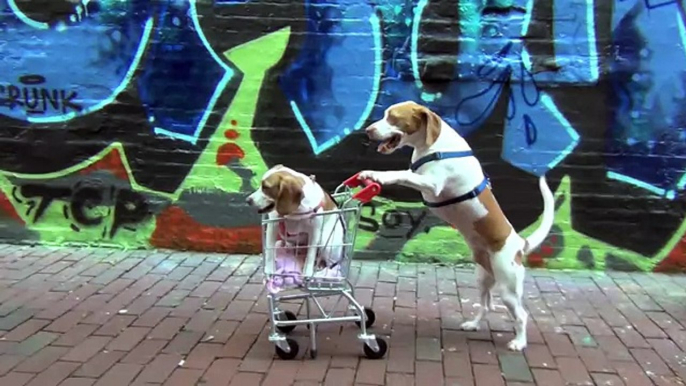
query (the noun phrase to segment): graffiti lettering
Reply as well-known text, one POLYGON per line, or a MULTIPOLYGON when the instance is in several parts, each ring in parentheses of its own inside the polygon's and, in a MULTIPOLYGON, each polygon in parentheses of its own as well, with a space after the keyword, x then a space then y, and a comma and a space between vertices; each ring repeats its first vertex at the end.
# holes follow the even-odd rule
POLYGON ((377 214, 377 208, 375 203, 369 203, 364 206, 370 208, 369 217, 364 214, 360 215, 360 229, 375 233, 384 230, 382 229, 394 230, 402 228, 408 230, 404 233, 395 235, 383 234, 382 236, 388 238, 398 238, 409 239, 413 237, 419 229, 420 225, 427 215, 428 211, 422 211, 418 213, 407 210, 390 209, 382 214, 379 222, 375 217, 377 214))
MULTIPOLYGON (((27 204, 26 216, 32 216, 34 222, 40 220, 46 210, 54 201, 58 200, 70 202, 63 210, 63 214, 66 219, 71 218, 81 226, 96 226, 102 224, 105 217, 112 212, 108 210, 106 215, 93 210, 101 206, 113 206, 113 218, 109 236, 114 237, 119 228, 125 225, 140 223, 152 214, 147 203, 142 195, 128 189, 107 188, 99 186, 86 186, 78 182, 73 188, 46 185, 42 184, 26 184, 14 188, 12 194, 16 202, 27 204)), ((72 225, 72 229, 78 232, 78 227, 72 225)))
POLYGON ((131 190, 119 190, 116 196, 113 227, 110 231, 110 237, 114 237, 118 228, 128 224, 135 224, 140 222, 147 218, 150 214, 150 210, 147 202, 143 196, 131 190))
POLYGON ((22 108, 30 115, 38 115, 57 111, 63 114, 71 112, 78 112, 82 110, 82 106, 74 102, 78 95, 76 91, 60 89, 51 89, 38 86, 47 82, 44 76, 38 75, 26 75, 19 78, 20 85, 10 84, 0 85, 0 105, 11 109, 22 108))
POLYGON ((103 216, 98 216, 90 217, 87 209, 93 208, 101 205, 103 201, 103 194, 101 190, 93 187, 82 187, 76 189, 73 193, 71 200, 72 203, 71 210, 75 220, 80 223, 86 226, 94 226, 99 224, 102 222, 103 216))

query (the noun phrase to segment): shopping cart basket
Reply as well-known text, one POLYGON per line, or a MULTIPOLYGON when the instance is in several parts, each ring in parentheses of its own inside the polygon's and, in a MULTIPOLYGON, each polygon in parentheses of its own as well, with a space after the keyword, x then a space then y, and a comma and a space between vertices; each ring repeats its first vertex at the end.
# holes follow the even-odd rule
POLYGON ((274 218, 264 215, 262 223, 263 237, 263 269, 268 291, 267 299, 270 312, 271 330, 269 340, 274 343, 277 355, 283 359, 294 359, 300 350, 297 341, 286 336, 299 325, 309 326, 310 344, 310 357, 315 358, 317 354, 316 334, 319 323, 355 322, 361 331, 357 338, 362 342, 365 355, 371 359, 383 358, 387 350, 387 344, 383 339, 367 332, 376 319, 372 309, 363 307, 355 298, 355 290, 349 278, 351 264, 362 205, 372 200, 381 190, 381 186, 369 180, 360 181, 357 174, 341 184, 331 197, 337 203, 338 209, 310 214, 307 218, 308 222, 321 215, 322 225, 330 221, 340 221, 342 237, 331 237, 333 232, 341 230, 331 227, 326 235, 322 229, 320 245, 298 245, 279 243, 268 245, 265 241, 269 226, 278 227, 287 234, 288 216, 274 218), (279 256, 284 253, 302 258, 313 247, 326 249, 340 254, 340 259, 334 267, 316 267, 314 261, 307 261, 301 270, 288 270, 279 261, 279 256), (295 300, 305 300, 306 319, 298 319, 293 312, 279 308, 280 303, 295 300), (342 299, 347 300, 347 307, 338 310, 342 299), (335 300, 335 305, 329 306, 333 301, 319 301, 323 298, 335 300), (363 187, 354 193, 353 188, 363 187))

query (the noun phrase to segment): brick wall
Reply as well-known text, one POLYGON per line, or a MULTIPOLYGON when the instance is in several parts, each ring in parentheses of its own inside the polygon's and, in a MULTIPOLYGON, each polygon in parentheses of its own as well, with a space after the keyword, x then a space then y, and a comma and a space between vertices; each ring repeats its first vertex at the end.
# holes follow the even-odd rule
MULTIPOLYGON (((259 217, 243 203, 267 168, 279 162, 314 175, 329 189, 361 168, 394 169, 407 167, 408 152, 382 158, 367 144, 359 129, 382 115, 385 106, 408 99, 427 105, 469 140, 492 179, 496 195, 514 226, 525 233, 535 226, 543 208, 535 177, 546 172, 557 199, 555 226, 548 240, 527 262, 534 266, 627 270, 683 269, 685 260, 681 240, 685 230, 683 205, 685 136, 684 129, 685 12, 677 2, 639 0, 611 2, 568 0, 526 1, 366 1, 214 0, 87 2, 56 0, 49 2, 0 0, 0 101, 0 240, 12 242, 54 244, 80 243, 126 247, 153 247, 210 251, 259 252, 259 217)), ((469 253, 460 237, 421 207, 414 192, 389 187, 383 197, 363 209, 358 245, 359 257, 454 262, 468 261, 469 253)))

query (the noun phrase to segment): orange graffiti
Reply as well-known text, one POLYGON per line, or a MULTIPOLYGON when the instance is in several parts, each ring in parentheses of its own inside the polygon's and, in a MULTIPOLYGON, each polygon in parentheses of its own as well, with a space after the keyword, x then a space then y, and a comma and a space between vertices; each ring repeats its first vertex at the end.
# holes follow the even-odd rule
POLYGON ((157 216, 156 228, 150 240, 151 245, 157 248, 163 248, 209 252, 241 253, 252 254, 261 253, 261 226, 251 226, 231 228, 224 228, 204 225, 194 219, 178 206, 171 206, 157 216))

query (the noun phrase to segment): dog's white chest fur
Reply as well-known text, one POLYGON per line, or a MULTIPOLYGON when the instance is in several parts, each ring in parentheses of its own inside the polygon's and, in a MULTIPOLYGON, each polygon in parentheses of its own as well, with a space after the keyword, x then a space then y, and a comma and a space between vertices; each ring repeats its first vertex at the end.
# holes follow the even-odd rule
MULTIPOLYGON (((483 181, 485 176, 480 164, 475 157, 462 157, 442 160, 438 162, 431 162, 424 165, 414 173, 436 180, 443 181, 440 193, 436 194, 426 191, 422 191, 423 200, 434 203, 441 202, 461 196, 471 191, 483 181)), ((444 221, 454 226, 467 238, 474 236, 473 223, 486 216, 489 212, 479 200, 468 200, 454 205, 448 205, 437 208, 429 208, 431 212, 444 221)), ((455 134, 453 130, 446 126, 442 131, 436 143, 431 147, 421 151, 415 149, 412 156, 412 163, 431 153, 447 151, 467 151, 471 149, 463 138, 455 134), (449 149, 445 144, 450 145, 449 149)))

